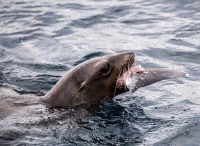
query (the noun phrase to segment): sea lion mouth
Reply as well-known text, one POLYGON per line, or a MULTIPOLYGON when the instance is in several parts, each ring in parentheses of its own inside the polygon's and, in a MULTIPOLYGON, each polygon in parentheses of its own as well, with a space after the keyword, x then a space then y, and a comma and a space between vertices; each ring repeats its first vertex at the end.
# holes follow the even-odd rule
POLYGON ((131 74, 135 74, 139 76, 139 74, 145 71, 144 68, 141 67, 141 65, 136 66, 134 63, 134 61, 130 60, 125 64, 123 65, 120 72, 118 77, 116 81, 116 88, 126 88, 126 83, 127 79, 130 80, 130 78, 131 74))
POLYGON ((124 61, 123 59, 121 67, 119 69, 119 74, 117 79, 116 80, 116 88, 125 88, 126 87, 125 84, 125 78, 127 77, 124 76, 126 72, 128 72, 133 65, 134 65, 135 61, 135 60, 131 58, 131 59, 126 60, 124 61))

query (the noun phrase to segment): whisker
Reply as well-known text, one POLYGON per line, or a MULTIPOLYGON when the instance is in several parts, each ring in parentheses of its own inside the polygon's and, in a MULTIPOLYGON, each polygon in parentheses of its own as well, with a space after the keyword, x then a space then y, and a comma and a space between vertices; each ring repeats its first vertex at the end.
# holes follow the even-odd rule
POLYGON ((133 65, 135 66, 139 65, 137 61, 135 61, 133 65))
MULTIPOLYGON (((116 81, 114 92, 113 98, 114 97, 115 97, 116 90, 118 81, 116 81)), ((122 72, 122 68, 121 68, 117 79, 118 79, 122 72)))
POLYGON ((125 73, 125 69, 123 65, 122 72, 122 74, 125 73))
MULTIPOLYGON (((133 60, 127 60, 119 69, 119 74, 117 79, 120 77, 120 75, 124 75, 122 74, 126 73, 126 76, 124 76, 125 78, 125 83, 126 81, 129 77, 131 74, 130 70, 133 66, 135 63, 135 61, 133 60)), ((115 85, 113 97, 114 95, 115 97, 117 88, 118 81, 119 80, 117 80, 115 85)), ((129 90, 126 85, 126 82, 124 85, 124 88, 127 92, 129 90)))
MULTIPOLYGON (((128 76, 126 76, 126 81, 128 79, 131 74, 130 69, 131 67, 130 66, 132 65, 131 61, 128 65, 128 76)), ((125 90, 128 91, 128 89, 126 85, 125 86, 125 90)))
POLYGON ((129 65, 131 64, 128 64, 128 74, 130 77, 131 72, 130 74, 130 69, 129 65))
MULTIPOLYGON (((127 70, 127 67, 125 66, 124 65, 123 72, 124 74, 127 70)), ((127 84, 124 84, 124 87, 127 92, 126 85, 127 84)), ((126 78, 127 80, 127 75, 126 78)))

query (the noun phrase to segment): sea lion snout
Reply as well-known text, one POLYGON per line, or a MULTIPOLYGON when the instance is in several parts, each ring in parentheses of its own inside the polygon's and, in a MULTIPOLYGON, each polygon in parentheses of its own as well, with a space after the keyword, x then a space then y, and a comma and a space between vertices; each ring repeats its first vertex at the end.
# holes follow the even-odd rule
POLYGON ((135 54, 133 53, 123 53, 125 54, 120 54, 122 55, 121 66, 122 67, 126 67, 124 68, 130 67, 134 64, 135 60, 135 54))
POLYGON ((119 54, 123 56, 123 60, 135 60, 135 54, 133 53, 122 53, 124 54, 119 54))
POLYGON ((124 63, 125 62, 133 61, 134 63, 135 59, 135 54, 133 53, 125 53, 123 59, 124 63))

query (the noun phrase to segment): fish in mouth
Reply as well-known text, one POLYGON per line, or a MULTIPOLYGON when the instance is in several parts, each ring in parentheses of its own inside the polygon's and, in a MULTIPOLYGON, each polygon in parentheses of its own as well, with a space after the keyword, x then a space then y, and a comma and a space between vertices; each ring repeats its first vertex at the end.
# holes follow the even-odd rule
POLYGON ((120 75, 118 78, 116 82, 116 87, 118 88, 125 87, 123 86, 130 87, 128 86, 132 80, 132 84, 133 82, 133 80, 137 78, 135 77, 139 77, 139 74, 144 72, 146 70, 140 66, 142 65, 137 65, 139 66, 134 66, 130 68, 129 68, 121 74, 120 75))
POLYGON ((183 72, 175 70, 173 70, 162 68, 147 68, 145 69, 140 66, 142 65, 137 65, 132 64, 132 67, 129 68, 130 64, 124 69, 123 67, 122 71, 123 70, 119 77, 117 79, 116 84, 116 88, 122 88, 127 87, 130 91, 135 92, 138 88, 150 85, 151 84, 155 83, 162 80, 170 79, 178 77, 182 77, 187 76, 187 74, 183 72))

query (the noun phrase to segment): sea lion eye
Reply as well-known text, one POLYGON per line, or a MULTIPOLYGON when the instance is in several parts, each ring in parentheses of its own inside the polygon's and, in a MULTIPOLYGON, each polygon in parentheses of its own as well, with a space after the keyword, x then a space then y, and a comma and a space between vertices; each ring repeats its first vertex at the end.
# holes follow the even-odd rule
POLYGON ((111 69, 110 64, 111 63, 107 63, 106 66, 103 67, 101 71, 103 74, 105 76, 109 74, 111 69))

